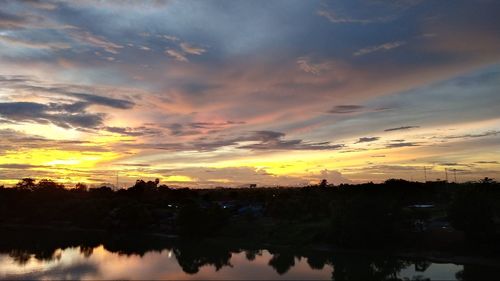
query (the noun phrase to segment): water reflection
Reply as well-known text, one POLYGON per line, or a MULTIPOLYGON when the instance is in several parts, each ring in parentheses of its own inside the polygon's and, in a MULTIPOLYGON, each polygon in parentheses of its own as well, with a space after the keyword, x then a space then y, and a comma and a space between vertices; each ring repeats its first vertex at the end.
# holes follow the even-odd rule
POLYGON ((396 258, 325 253, 321 252, 293 251, 289 249, 260 249, 230 246, 226 243, 201 243, 197 241, 175 241, 148 236, 106 236, 102 234, 73 234, 69 233, 45 235, 7 234, 3 233, 0 237, 0 278, 5 279, 277 279, 390 280, 452 280, 457 279, 466 280, 498 275, 498 269, 488 269, 451 264, 437 264, 426 261, 410 261, 396 258))

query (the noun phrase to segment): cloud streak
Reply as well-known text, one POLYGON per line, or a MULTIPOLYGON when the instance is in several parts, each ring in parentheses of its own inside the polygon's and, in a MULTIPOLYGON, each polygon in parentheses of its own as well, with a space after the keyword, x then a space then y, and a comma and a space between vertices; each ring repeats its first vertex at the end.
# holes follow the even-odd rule
POLYGON ((384 131, 387 132, 395 131, 408 130, 416 128, 419 128, 419 126, 400 126, 402 127, 397 127, 385 129, 384 131))
POLYGON ((400 47, 406 44, 406 42, 402 41, 395 41, 393 42, 389 42, 379 45, 371 46, 360 49, 353 53, 353 56, 363 56, 371 53, 383 51, 386 51, 400 47))

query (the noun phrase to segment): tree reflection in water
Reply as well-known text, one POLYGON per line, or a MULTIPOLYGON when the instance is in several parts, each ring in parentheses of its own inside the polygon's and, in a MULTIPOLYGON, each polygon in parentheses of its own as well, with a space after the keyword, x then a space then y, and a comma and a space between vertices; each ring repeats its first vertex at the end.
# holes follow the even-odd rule
MULTIPOLYGON (((26 265, 31 259, 48 262, 58 260, 64 249, 79 248, 79 254, 89 260, 95 253, 95 249, 101 246, 110 253, 123 256, 138 256, 142 257, 147 253, 167 251, 173 255, 183 272, 189 275, 198 274, 201 267, 207 266, 212 267, 218 272, 225 267, 233 267, 231 260, 234 255, 238 255, 253 263, 267 259, 267 263, 278 275, 284 275, 304 259, 310 270, 320 270, 332 268, 331 276, 332 280, 402 280, 399 273, 406 268, 414 266, 416 272, 425 272, 431 264, 425 260, 413 261, 389 257, 354 255, 295 250, 288 248, 270 248, 266 249, 269 254, 263 255, 263 250, 258 248, 244 247, 215 242, 209 243, 199 241, 181 240, 176 241, 149 236, 137 235, 107 235, 103 233, 50 233, 38 232, 34 237, 30 231, 18 232, 3 231, 0 235, 0 254, 8 255, 14 263, 20 266, 26 265)), ((488 272, 487 276, 498 276, 499 270, 490 268, 486 270, 481 267, 469 266, 463 266, 463 270, 456 273, 456 278, 460 280, 468 280, 486 276, 482 272, 488 272)), ((29 279, 36 279, 38 275, 29 275, 29 279)), ((65 270, 74 270, 75 264, 65 270)), ((79 277, 77 274, 69 276, 79 277)), ((416 275, 414 278, 421 278, 416 275)))

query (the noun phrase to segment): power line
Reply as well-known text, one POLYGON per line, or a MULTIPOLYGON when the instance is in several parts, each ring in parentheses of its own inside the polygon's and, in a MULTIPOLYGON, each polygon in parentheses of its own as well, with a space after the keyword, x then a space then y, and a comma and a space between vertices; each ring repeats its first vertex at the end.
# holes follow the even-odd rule
POLYGON ((116 174, 116 182, 115 189, 116 191, 119 187, 118 188, 119 184, 119 172, 117 169, 116 174))

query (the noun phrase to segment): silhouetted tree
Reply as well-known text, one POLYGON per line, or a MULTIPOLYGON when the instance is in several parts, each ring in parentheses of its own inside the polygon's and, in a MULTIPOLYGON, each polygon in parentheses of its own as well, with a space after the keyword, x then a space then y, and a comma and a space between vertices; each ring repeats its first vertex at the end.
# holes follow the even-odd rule
POLYGON ((75 187, 75 190, 81 192, 86 192, 88 189, 87 185, 83 183, 77 183, 75 187))
POLYGON ((47 179, 41 179, 36 186, 36 190, 37 189, 51 190, 64 189, 64 185, 55 182, 55 181, 47 179))
POLYGON ((483 184, 490 184, 497 183, 494 180, 494 179, 487 177, 483 178, 485 179, 480 180, 480 183, 483 184))
POLYGON ((491 205, 489 196, 486 190, 477 187, 473 187, 464 190, 458 191, 455 195, 449 208, 448 215, 451 223, 456 229, 463 230, 465 233, 467 238, 473 240, 486 240, 491 239, 494 233, 495 229, 493 218, 493 210, 491 205))
POLYGON ((36 186, 35 179, 31 178, 24 178, 18 182, 15 186, 15 188, 26 190, 33 190, 36 186))
POLYGON ((292 267, 295 265, 295 258, 293 254, 286 252, 282 252, 278 253, 274 253, 272 258, 269 260, 268 264, 275 269, 277 273, 281 275, 285 273, 292 267))
POLYGON ((328 183, 326 179, 325 179, 321 180, 321 181, 319 185, 320 188, 326 188, 328 185, 328 183))

